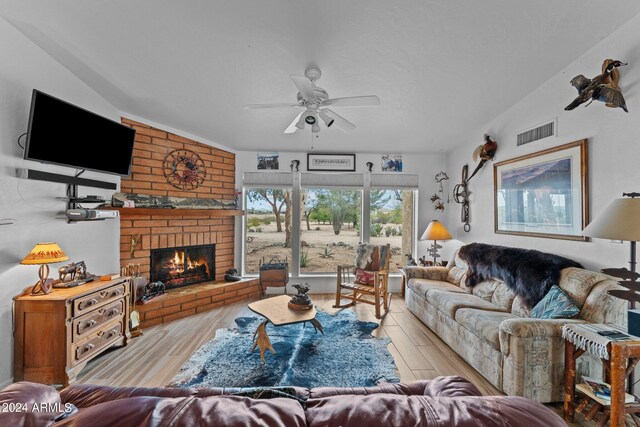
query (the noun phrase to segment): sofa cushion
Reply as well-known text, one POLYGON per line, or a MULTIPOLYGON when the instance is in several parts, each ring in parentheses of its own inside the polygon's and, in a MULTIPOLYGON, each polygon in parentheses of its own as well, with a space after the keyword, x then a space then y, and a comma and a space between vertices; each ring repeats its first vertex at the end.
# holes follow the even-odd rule
POLYGON ((472 294, 481 298, 487 301, 491 302, 494 293, 500 282, 493 280, 489 280, 480 283, 470 289, 472 294))
POLYGON ((579 268, 571 267, 570 268, 566 268, 561 271, 559 283, 558 285, 562 290, 573 302, 578 308, 582 308, 593 287, 604 280, 611 279, 610 276, 600 273, 579 268))
POLYGON ((467 293, 459 287, 448 282, 435 280, 423 279, 411 279, 408 284, 408 287, 413 290, 418 294, 427 299, 427 293, 432 290, 439 290, 458 293, 467 293))
POLYGON ((576 317, 580 312, 580 310, 567 295, 559 287, 554 285, 540 302, 531 310, 530 314, 532 318, 545 319, 563 319, 576 317))
POLYGON ((11 384, 5 388, 0 393, 0 425, 5 426, 48 426, 53 424, 58 417, 63 417, 65 409, 74 409, 70 406, 66 407, 61 403, 60 396, 54 387, 41 384, 23 381, 11 384), (14 408, 10 408, 10 404, 18 405, 14 408))
POLYGON ((513 301, 511 313, 520 318, 525 318, 530 317, 530 312, 531 310, 526 304, 523 297, 519 296, 516 296, 513 301))
POLYGON ((566 425, 560 416, 540 403, 525 398, 509 396, 463 396, 451 398, 442 397, 436 398, 425 396, 380 395, 358 396, 357 401, 340 397, 332 397, 321 399, 310 399, 307 404, 307 427, 370 426, 412 427, 417 426, 442 427, 513 426, 522 425, 525 419, 527 427, 562 427, 566 425))
POLYGON ((463 278, 467 271, 457 266, 453 266, 449 271, 447 277, 447 281, 455 285, 460 285, 461 281, 463 281, 463 278))
POLYGON ((506 311, 511 311, 513 302, 515 298, 515 293, 507 287, 507 285, 502 282, 498 281, 498 284, 492 296, 491 302, 506 311))
POLYGON ((428 292, 427 300, 450 318, 455 319, 455 315, 456 311, 462 308, 474 308, 491 311, 507 311, 479 297, 470 294, 462 293, 457 293, 438 290, 432 290, 428 292))
POLYGON ((497 350, 500 350, 499 332, 500 330, 499 326, 505 319, 517 318, 511 313, 482 310, 467 308, 457 310, 455 320, 461 325, 488 343, 497 350))

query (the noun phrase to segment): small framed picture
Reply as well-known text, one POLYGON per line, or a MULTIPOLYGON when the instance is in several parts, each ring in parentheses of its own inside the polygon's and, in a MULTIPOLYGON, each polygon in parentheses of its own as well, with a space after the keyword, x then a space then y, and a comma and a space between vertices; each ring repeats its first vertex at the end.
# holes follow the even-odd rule
POLYGON ((402 172, 403 168, 402 155, 400 154, 383 154, 381 158, 381 170, 384 172, 402 172))
POLYGON ((272 152, 268 153, 257 153, 257 170, 279 170, 279 152, 272 152))
POLYGON ((356 160, 356 154, 323 154, 307 153, 307 171, 329 171, 352 172, 356 170, 355 164, 356 160))

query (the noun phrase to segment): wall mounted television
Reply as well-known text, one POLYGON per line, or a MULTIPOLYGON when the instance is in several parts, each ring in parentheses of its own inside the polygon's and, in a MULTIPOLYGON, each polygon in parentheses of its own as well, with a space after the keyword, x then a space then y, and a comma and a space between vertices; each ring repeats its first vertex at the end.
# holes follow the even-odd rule
POLYGON ((45 163, 54 164, 124 176, 129 175, 134 143, 135 133, 134 129, 42 92, 34 89, 32 97, 28 130, 24 154, 25 159, 45 163))

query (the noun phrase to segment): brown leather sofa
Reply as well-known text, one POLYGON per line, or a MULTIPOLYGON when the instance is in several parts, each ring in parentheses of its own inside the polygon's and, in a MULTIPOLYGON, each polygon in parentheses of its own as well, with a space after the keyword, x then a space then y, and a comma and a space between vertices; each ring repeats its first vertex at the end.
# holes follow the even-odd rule
POLYGON ((309 389, 293 387, 291 397, 253 398, 235 395, 244 391, 239 389, 201 389, 118 387, 87 385, 73 385, 60 392, 49 386, 26 382, 12 384, 0 392, 0 426, 110 427, 145 426, 174 426, 178 427, 207 426, 280 426, 284 427, 309 426, 474 426, 506 426, 549 427, 566 425, 556 413, 537 402, 522 397, 504 396, 482 396, 476 387, 460 377, 439 377, 429 381, 420 381, 404 384, 384 384, 376 387, 360 388, 337 388, 325 387, 309 389), (69 409, 69 415, 64 416, 65 407, 69 409))

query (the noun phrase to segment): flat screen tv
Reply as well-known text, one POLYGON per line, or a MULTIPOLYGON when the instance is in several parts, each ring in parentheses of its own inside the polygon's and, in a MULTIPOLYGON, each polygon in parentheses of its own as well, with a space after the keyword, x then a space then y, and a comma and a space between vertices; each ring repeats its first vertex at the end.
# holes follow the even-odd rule
POLYGON ((24 159, 125 176, 129 174, 134 144, 135 130, 129 127, 34 89, 32 97, 28 131, 24 154, 24 159))

